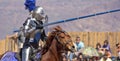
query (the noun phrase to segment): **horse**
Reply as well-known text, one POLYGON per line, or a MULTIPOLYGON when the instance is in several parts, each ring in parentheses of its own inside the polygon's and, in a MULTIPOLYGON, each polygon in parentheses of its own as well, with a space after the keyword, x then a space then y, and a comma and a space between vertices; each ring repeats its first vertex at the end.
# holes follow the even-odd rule
MULTIPOLYGON (((68 33, 64 31, 63 31, 61 27, 57 26, 58 27, 55 27, 53 31, 48 35, 45 46, 48 48, 44 49, 44 48, 43 46, 43 50, 47 50, 44 54, 40 51, 38 52, 44 55, 42 55, 41 59, 38 60, 40 61, 49 61, 47 60, 52 61, 61 61, 62 59, 62 53, 69 51, 72 51, 73 52, 75 47, 74 46, 73 42, 70 36, 69 34, 68 36, 68 33)), ((6 54, 3 54, 2 58, 4 58, 5 55, 8 56, 10 56, 11 53, 11 57, 7 58, 9 57, 5 57, 7 59, 9 59, 18 58, 14 60, 18 61, 16 60, 20 61, 17 59, 19 58, 14 56, 16 56, 16 52, 6 52, 10 54, 8 55, 6 54)))
MULTIPOLYGON (((64 53, 68 51, 74 52, 75 48, 75 47, 71 38, 69 34, 68 36, 68 33, 62 30, 63 29, 59 26, 58 26, 53 29, 55 30, 51 32, 48 37, 46 41, 47 48, 43 50, 47 50, 47 52, 43 54, 40 60, 41 61, 49 61, 47 60, 52 61, 63 61, 62 58, 62 53, 64 53)), ((40 53, 42 53, 41 51, 40 53)))

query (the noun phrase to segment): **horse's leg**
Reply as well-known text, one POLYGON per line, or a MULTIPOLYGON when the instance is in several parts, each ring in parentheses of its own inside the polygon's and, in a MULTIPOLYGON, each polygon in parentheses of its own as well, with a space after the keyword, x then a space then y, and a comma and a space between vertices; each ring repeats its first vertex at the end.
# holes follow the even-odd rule
POLYGON ((31 47, 29 46, 27 46, 23 48, 22 51, 22 61, 29 61, 30 53, 31 47))

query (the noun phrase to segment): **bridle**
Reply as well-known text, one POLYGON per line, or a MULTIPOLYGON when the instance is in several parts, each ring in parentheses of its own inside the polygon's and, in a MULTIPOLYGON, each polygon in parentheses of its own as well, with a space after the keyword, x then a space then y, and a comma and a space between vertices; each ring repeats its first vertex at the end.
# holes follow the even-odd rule
MULTIPOLYGON (((59 36, 58 35, 62 33, 67 34, 67 32, 66 32, 62 30, 63 31, 57 31, 59 32, 55 35, 54 40, 55 38, 57 42, 61 45, 62 45, 63 51, 66 51, 66 46, 70 43, 68 42, 72 42, 72 40, 67 40, 67 42, 63 43, 61 42, 59 36)), ((71 49, 67 49, 70 50, 71 52, 71 49)))
MULTIPOLYGON (((61 33, 64 33, 66 35, 67 33, 65 31, 54 31, 52 32, 54 34, 54 36, 52 36, 53 37, 52 40, 57 41, 55 42, 56 44, 57 51, 59 56, 60 55, 59 58, 63 58, 61 57, 62 53, 66 53, 69 50, 69 51, 73 51, 71 49, 66 48, 69 43, 69 42, 72 42, 72 40, 68 40, 65 43, 64 42, 61 42, 61 40, 60 40, 60 36, 59 36, 61 33), (61 48, 59 49, 59 48, 61 48), (61 50, 60 50, 61 49, 61 50)), ((52 51, 52 49, 49 49, 51 53, 54 55, 54 57, 56 57, 55 59, 57 60, 56 54, 54 53, 54 51, 52 51)), ((60 61, 62 60, 60 59, 60 61)), ((52 42, 54 42, 52 41, 52 42)), ((50 46, 49 46, 50 47, 50 46)))

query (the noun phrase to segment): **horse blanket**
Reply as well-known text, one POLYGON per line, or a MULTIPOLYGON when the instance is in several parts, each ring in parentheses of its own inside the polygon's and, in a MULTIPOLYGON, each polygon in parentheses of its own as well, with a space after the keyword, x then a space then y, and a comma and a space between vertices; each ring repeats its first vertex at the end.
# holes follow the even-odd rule
POLYGON ((6 52, 2 57, 0 61, 18 61, 16 57, 15 56, 16 53, 14 52, 6 52))

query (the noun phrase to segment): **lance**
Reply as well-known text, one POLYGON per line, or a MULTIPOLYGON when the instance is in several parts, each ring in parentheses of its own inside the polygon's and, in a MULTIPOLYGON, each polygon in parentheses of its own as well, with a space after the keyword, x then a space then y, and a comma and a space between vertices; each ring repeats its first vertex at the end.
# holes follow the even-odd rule
POLYGON ((111 13, 120 11, 120 9, 114 9, 116 10, 111 10, 103 12, 101 12, 97 13, 84 16, 76 17, 77 18, 72 18, 64 20, 60 20, 55 22, 51 22, 49 23, 43 24, 43 27, 50 25, 54 25, 55 24, 67 22, 76 20, 81 19, 87 18, 100 15, 111 13))
MULTIPOLYGON (((114 9, 116 10, 111 10, 103 12, 101 12, 93 14, 83 16, 72 18, 64 20, 61 20, 57 21, 44 24, 41 26, 46 27, 47 26, 56 24, 61 23, 72 21, 79 20, 77 19, 82 19, 92 17, 105 14, 116 12, 120 11, 120 9, 114 9)), ((21 30, 15 30, 12 32, 19 32, 21 30)))

